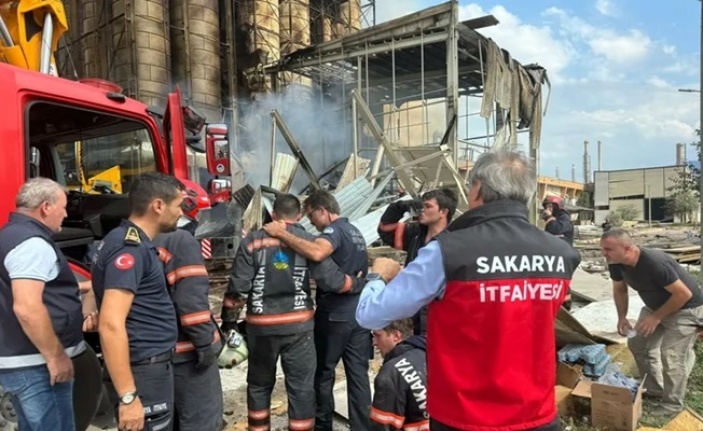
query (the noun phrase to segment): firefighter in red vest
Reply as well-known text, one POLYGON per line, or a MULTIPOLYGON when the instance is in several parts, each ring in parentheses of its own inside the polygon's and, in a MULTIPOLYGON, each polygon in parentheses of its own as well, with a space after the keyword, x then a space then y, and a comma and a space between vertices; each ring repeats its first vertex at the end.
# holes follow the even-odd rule
POLYGON ((223 412, 223 399, 217 357, 223 346, 223 338, 209 308, 208 294, 209 290, 209 279, 200 245, 194 236, 199 212, 210 208, 210 203, 206 192, 197 184, 188 180, 180 180, 186 186, 182 208, 184 216, 179 220, 178 230, 157 236, 153 241, 159 252, 159 256, 163 263, 170 292, 178 318, 178 339, 173 360, 174 368, 175 416, 174 431, 218 431, 222 428, 223 412))
POLYGON ((421 250, 415 260, 399 273, 399 264, 389 259, 376 259, 358 305, 356 317, 360 325, 371 330, 380 330, 395 320, 412 316, 424 305, 429 304, 427 345, 428 381, 427 406, 432 430, 516 431, 529 430, 551 431, 561 429, 556 409, 554 392, 556 363, 554 321, 580 260, 579 254, 564 241, 531 225, 528 216, 528 204, 535 194, 537 181, 534 165, 523 153, 504 151, 492 151, 480 155, 470 174, 469 210, 421 250))

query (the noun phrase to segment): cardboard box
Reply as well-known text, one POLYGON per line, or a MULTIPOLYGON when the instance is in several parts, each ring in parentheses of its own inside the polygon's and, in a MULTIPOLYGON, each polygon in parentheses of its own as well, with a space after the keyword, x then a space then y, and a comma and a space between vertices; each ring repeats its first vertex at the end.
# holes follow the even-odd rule
POLYGON ((564 386, 557 385, 555 388, 555 401, 559 416, 571 416, 573 413, 573 405, 571 397, 572 389, 564 386))
POLYGON ((642 397, 643 385, 646 375, 641 382, 634 398, 628 388, 605 385, 587 380, 581 380, 573 390, 572 395, 591 399, 591 419, 593 427, 603 427, 614 430, 623 431, 635 431, 639 420, 642 414, 642 397))

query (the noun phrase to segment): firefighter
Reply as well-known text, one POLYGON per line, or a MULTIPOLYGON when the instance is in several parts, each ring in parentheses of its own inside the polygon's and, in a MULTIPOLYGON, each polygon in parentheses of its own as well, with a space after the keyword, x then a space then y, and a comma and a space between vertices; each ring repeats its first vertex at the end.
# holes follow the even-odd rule
POLYGON ((372 330, 384 328, 395 320, 412 316, 424 305, 429 304, 427 337, 431 344, 427 352, 428 376, 428 410, 432 430, 481 430, 485 431, 556 430, 560 428, 554 395, 556 357, 554 322, 580 259, 579 253, 563 241, 536 228, 529 222, 528 205, 535 191, 537 176, 531 160, 522 153, 502 150, 483 153, 477 160, 470 173, 469 209, 446 230, 421 250, 416 259, 401 271, 397 263, 389 259, 376 258, 367 285, 361 295, 356 316, 361 325, 372 330))
MULTIPOLYGON (((369 415, 371 403, 370 383, 368 377, 369 359, 374 354, 370 332, 357 324, 354 315, 359 299, 357 294, 340 295, 318 289, 316 293, 315 334, 315 345, 317 353, 317 369, 315 379, 317 406, 315 426, 317 431, 331 431, 334 411, 333 389, 336 366, 342 358, 346 375, 350 426, 355 431, 366 431, 370 429, 369 415)), ((368 270, 368 258, 365 240, 361 232, 344 217, 340 216, 340 207, 333 195, 326 191, 318 190, 310 194, 304 204, 304 211, 321 235, 313 239, 300 238, 287 231, 284 223, 274 222, 264 225, 264 230, 270 235, 279 239, 308 259, 318 262, 330 257, 345 274, 353 277, 359 274, 365 276, 368 270)))
MULTIPOLYGON (((223 329, 232 327, 245 300, 247 307, 246 323, 249 352, 249 365, 247 379, 248 424, 250 430, 261 430, 270 429, 270 407, 271 395, 276 379, 276 366, 279 356, 282 362, 289 403, 289 429, 297 431, 312 430, 314 426, 315 402, 314 379, 316 362, 313 333, 314 321, 314 311, 310 288, 310 276, 316 278, 317 288, 342 294, 357 294, 364 282, 342 273, 330 259, 318 264, 311 263, 276 239, 259 230, 249 234, 240 245, 235 258, 223 316, 223 329)), ((289 232, 294 236, 309 239, 315 239, 297 223, 301 216, 300 201, 293 195, 283 194, 277 197, 273 205, 273 218, 285 223, 289 232)))
POLYGON ((100 312, 99 335, 105 363, 118 399, 117 416, 119 429, 133 431, 145 429, 173 430, 174 391, 172 357, 178 334, 176 312, 168 291, 164 268, 152 239, 162 233, 174 231, 182 212, 181 206, 183 185, 173 177, 158 173, 146 173, 134 178, 129 190, 130 217, 104 237, 92 269, 94 288, 100 312))
MULTIPOLYGON (((561 197, 553 195, 549 195, 544 200, 542 204, 543 206, 542 217, 545 221, 545 231, 562 239, 570 245, 573 245, 573 226, 569 212, 564 207, 564 203, 561 197)), ((565 299, 563 305, 565 309, 570 311, 572 306, 572 299, 570 289, 566 293, 565 299)))
POLYGON ((224 340, 210 311, 208 298, 209 280, 200 245, 193 235, 197 226, 197 217, 200 211, 210 208, 210 202, 206 192, 197 184, 188 180, 180 180, 186 186, 182 207, 184 215, 179 221, 179 229, 156 237, 153 242, 164 265, 170 293, 178 318, 178 339, 173 360, 175 404, 174 430, 187 431, 218 431, 222 428, 223 402, 221 382, 216 358, 222 348, 224 340))
POLYGON ((429 430, 429 417, 426 410, 427 398, 426 343, 425 336, 413 336, 413 323, 411 319, 402 319, 393 322, 385 328, 373 332, 373 344, 383 356, 383 364, 374 381, 374 394, 370 416, 373 431, 429 430))
POLYGON ((542 203, 543 208, 542 217, 545 222, 545 231, 562 239, 570 245, 573 245, 573 241, 574 229, 569 212, 565 209, 563 200, 560 196, 548 195, 542 203))
MULTIPOLYGON (((412 200, 401 200, 390 204, 382 216, 377 229, 380 238, 388 245, 406 252, 405 267, 414 260, 419 250, 448 226, 456 210, 457 202, 456 195, 449 189, 443 188, 429 191, 423 194, 420 201, 412 200), (400 221, 406 212, 417 213, 417 221, 406 223, 400 221)), ((423 307, 419 313, 413 317, 415 335, 426 334, 426 320, 427 308, 423 307)))

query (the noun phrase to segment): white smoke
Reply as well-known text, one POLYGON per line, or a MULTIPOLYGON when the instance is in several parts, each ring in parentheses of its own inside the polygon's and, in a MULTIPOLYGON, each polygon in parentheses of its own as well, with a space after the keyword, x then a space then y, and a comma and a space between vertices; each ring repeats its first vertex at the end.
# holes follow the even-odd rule
MULTIPOLYGON (((271 114, 272 110, 277 109, 317 177, 352 153, 351 133, 352 127, 351 121, 349 98, 344 98, 340 92, 330 92, 339 96, 335 97, 301 85, 289 85, 282 92, 270 94, 257 94, 255 101, 239 101, 240 122, 238 156, 244 166, 246 181, 256 188, 260 185, 269 185, 271 168, 271 143, 273 120, 271 114)), ((300 192, 310 181, 300 166, 290 191, 294 193, 300 192)), ((278 129, 276 135, 276 152, 293 154, 278 129)))

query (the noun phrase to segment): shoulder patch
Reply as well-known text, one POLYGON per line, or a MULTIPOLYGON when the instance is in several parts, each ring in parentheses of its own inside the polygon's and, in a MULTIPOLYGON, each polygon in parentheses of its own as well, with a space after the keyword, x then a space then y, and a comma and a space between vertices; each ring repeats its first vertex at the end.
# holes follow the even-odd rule
POLYGON ((125 243, 130 244, 136 245, 141 244, 141 238, 140 238, 138 230, 134 227, 129 227, 126 232, 125 238, 124 239, 125 243))
POLYGON ((135 260, 133 256, 129 253, 121 253, 114 261, 114 266, 121 270, 126 270, 130 269, 134 266, 135 260))
POLYGON ((322 233, 325 234, 330 234, 334 233, 334 229, 331 227, 326 227, 323 231, 322 233))

